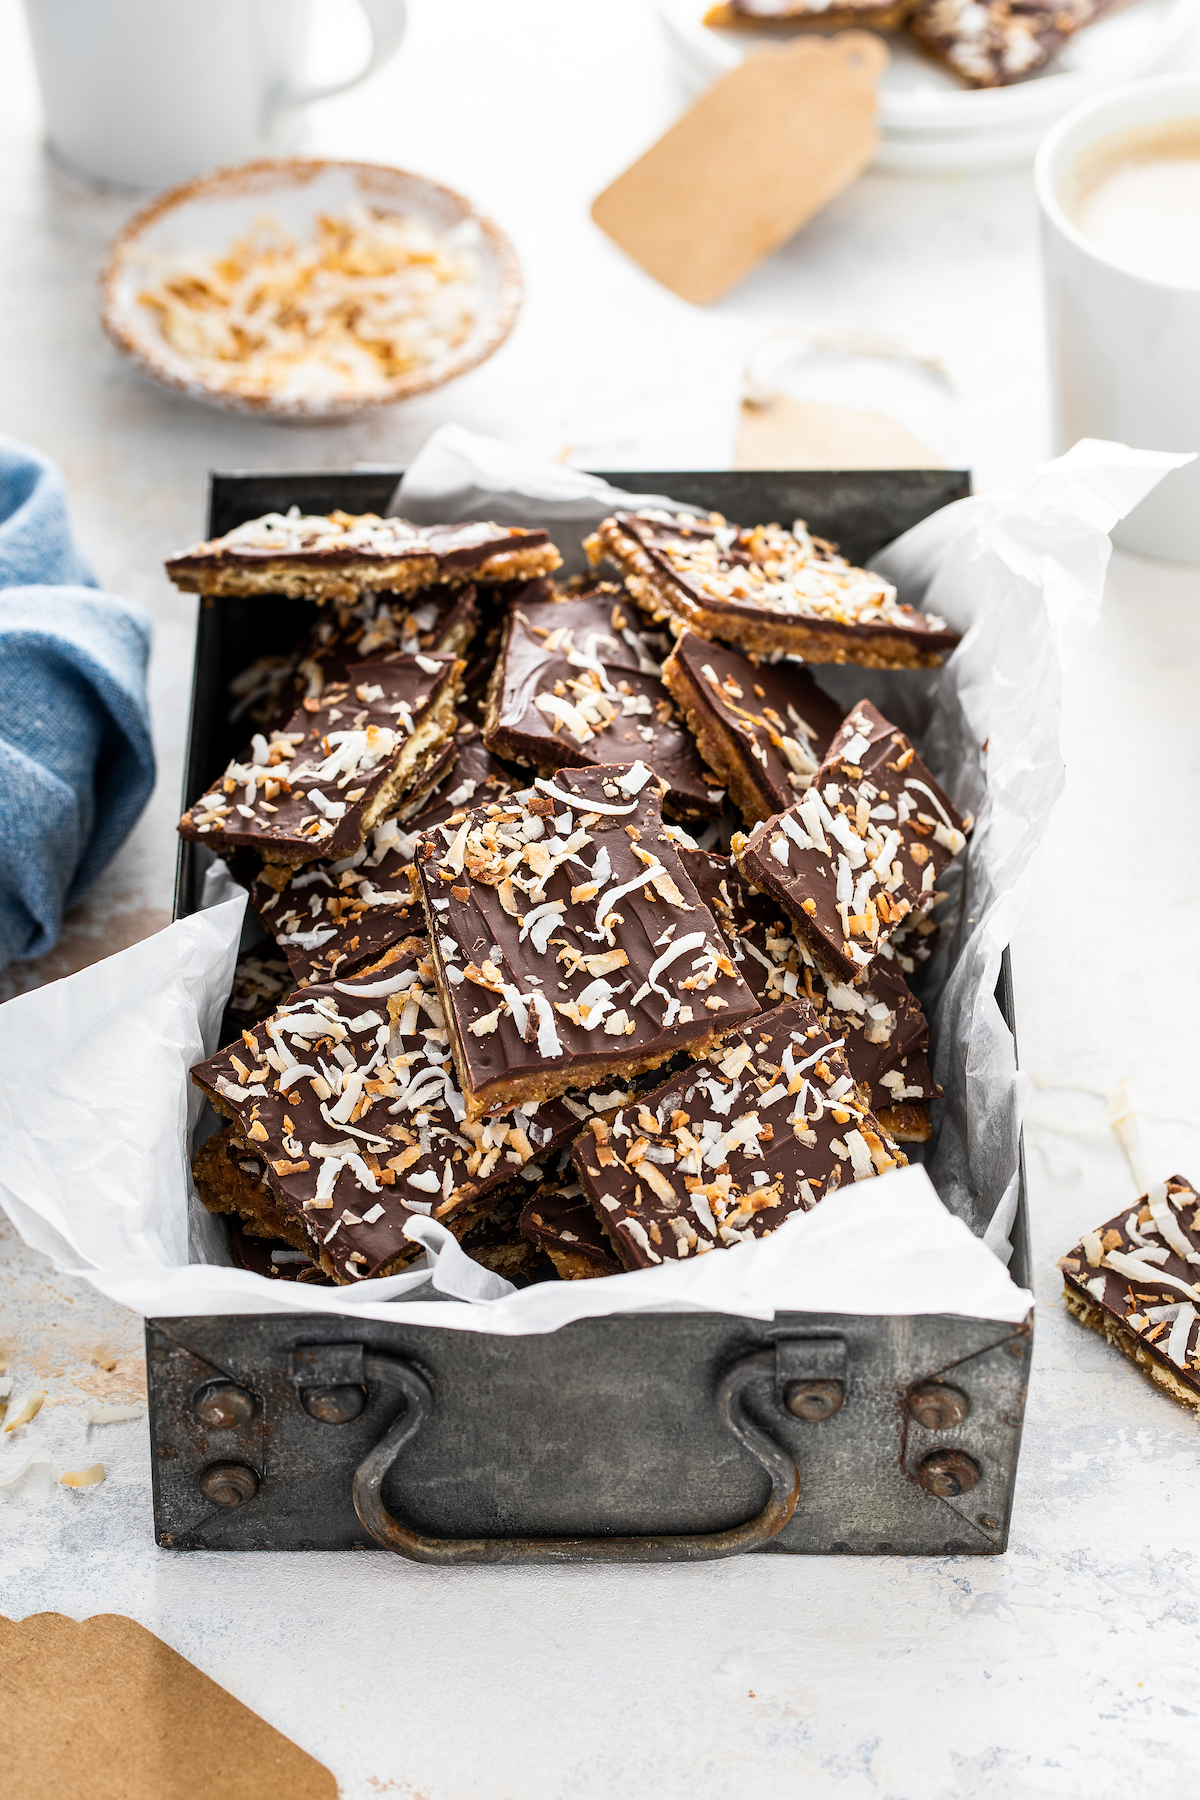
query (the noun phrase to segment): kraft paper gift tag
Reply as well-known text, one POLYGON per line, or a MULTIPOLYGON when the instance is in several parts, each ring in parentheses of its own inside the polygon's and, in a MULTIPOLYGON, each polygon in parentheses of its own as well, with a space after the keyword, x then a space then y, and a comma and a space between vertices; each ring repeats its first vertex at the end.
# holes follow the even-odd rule
POLYGON ((592 219, 649 273, 685 299, 701 305, 718 299, 857 177, 870 163, 876 147, 876 82, 889 57, 880 38, 852 30, 830 38, 801 38, 780 50, 760 51, 718 82, 675 126, 593 202, 592 219))
POLYGON ((86 1800, 259 1800, 268 1795, 292 1800, 336 1800, 337 1784, 331 1773, 136 1621, 115 1615, 99 1615, 81 1622, 51 1612, 16 1622, 0 1617, 0 1710, 5 1720, 2 1790, 6 1800, 46 1800, 46 1796, 86 1796, 86 1800))
POLYGON ((799 400, 780 394, 766 404, 743 403, 733 465, 737 469, 776 470, 940 468, 947 466, 944 459, 892 417, 877 410, 853 407, 819 400, 799 400))

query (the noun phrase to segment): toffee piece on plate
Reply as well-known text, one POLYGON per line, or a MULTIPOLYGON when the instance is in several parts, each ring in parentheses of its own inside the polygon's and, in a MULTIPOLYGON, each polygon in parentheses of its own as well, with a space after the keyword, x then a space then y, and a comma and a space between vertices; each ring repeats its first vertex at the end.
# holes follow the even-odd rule
POLYGON ((573 1165, 567 1177, 545 1182, 524 1205, 520 1217, 520 1232, 547 1254, 561 1280, 591 1279, 621 1272, 622 1266, 615 1254, 610 1239, 576 1175, 573 1165))
POLYGON ((634 600, 651 619, 665 621, 676 634, 686 625, 702 637, 713 638, 758 655, 792 654, 814 663, 851 663, 878 668, 937 667, 960 639, 940 619, 899 603, 894 588, 878 575, 853 567, 798 520, 790 531, 777 524, 745 528, 727 523, 720 514, 618 513, 605 520, 584 546, 594 564, 608 557, 620 571, 634 600))
POLYGON ((856 1083, 866 1090, 874 1114, 897 1142, 926 1142, 931 1137, 930 1101, 942 1095, 927 1061, 929 1027, 923 1009, 897 967, 877 958, 857 985, 830 981, 816 963, 793 923, 769 895, 751 892, 730 859, 708 852, 683 850, 683 860, 697 888, 721 928, 733 958, 765 1013, 795 997, 806 997, 815 1007, 821 1024, 831 1037, 843 1039, 847 1064, 856 1083))
POLYGON ((424 940, 413 939, 384 971, 302 989, 273 1016, 191 1071, 193 1080, 231 1123, 230 1138, 244 1153, 231 1159, 213 1138, 203 1146, 195 1165, 198 1190, 208 1208, 252 1218, 256 1232, 314 1252, 325 1272, 341 1283, 397 1271, 421 1251, 403 1232, 415 1214, 432 1215, 460 1235, 492 1207, 490 1196, 540 1153, 548 1154, 577 1133, 587 1106, 534 1105, 483 1125, 467 1122, 445 1042, 446 1034, 424 940))
POLYGON ((854 982, 905 919, 928 911, 941 896, 934 891, 937 878, 965 844, 971 821, 962 819, 906 737, 865 700, 848 713, 811 788, 799 803, 733 840, 734 859, 745 880, 775 897, 798 927, 815 961, 836 982, 854 982))
POLYGON ((921 47, 974 88, 992 88, 1014 84, 1035 73, 1077 32, 1114 7, 1116 0, 1054 0, 1052 4, 1037 0, 918 0, 908 21, 911 32, 921 47))
POLYGON ((662 659, 670 645, 663 636, 634 629, 641 617, 618 590, 608 585, 575 598, 512 608, 488 696, 484 738, 491 750, 549 776, 562 767, 645 762, 666 785, 663 807, 671 816, 687 819, 719 818, 725 790, 703 763, 694 740, 660 677, 662 659))
POLYGON ((829 1037, 808 1000, 794 999, 735 1033, 709 1055, 610 1120, 596 1119, 575 1144, 572 1156, 581 1181, 625 1269, 642 1268, 769 1235, 794 1212, 808 1210, 845 1182, 862 1180, 904 1164, 907 1159, 863 1102, 837 1041, 829 1037))
POLYGON ((819 688, 809 672, 792 661, 754 662, 685 628, 663 668, 663 682, 682 710, 701 755, 727 788, 747 827, 788 808, 808 789, 844 716, 842 708, 819 688))
POLYGON ((700 1054, 758 1010, 710 915, 696 892, 662 817, 660 787, 645 763, 569 770, 467 815, 447 845, 441 832, 425 834, 415 865, 430 926, 430 945, 468 1119, 659 1066, 679 1050, 700 1054))
POLYGON ((326 688, 319 699, 305 700, 281 730, 256 734, 248 748, 180 819, 180 835, 208 841, 214 849, 254 848, 269 862, 300 864, 320 857, 332 861, 357 852, 372 830, 411 793, 426 791, 456 727, 455 701, 463 664, 452 657, 423 655, 349 665, 346 682, 326 688))
POLYGON ((1084 1234, 1072 1252, 1060 1259, 1067 1309, 1080 1321, 1103 1336, 1173 1398, 1200 1411, 1200 1194, 1184 1176, 1176 1175, 1152 1189, 1106 1224, 1084 1234))
POLYGON ((166 562, 167 575, 180 590, 208 595, 269 594, 353 604, 368 589, 406 596, 434 583, 498 583, 550 574, 562 561, 546 532, 479 522, 421 527, 400 519, 335 512, 327 516, 304 516, 295 508, 288 514, 269 514, 238 526, 224 536, 195 545, 166 562))

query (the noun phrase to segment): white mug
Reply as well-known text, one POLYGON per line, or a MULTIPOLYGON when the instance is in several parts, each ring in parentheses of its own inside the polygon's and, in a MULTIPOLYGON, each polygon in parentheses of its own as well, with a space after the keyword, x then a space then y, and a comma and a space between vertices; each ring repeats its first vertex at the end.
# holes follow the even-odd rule
POLYGON ((235 163, 296 148, 302 105, 344 91, 386 63, 399 47, 406 23, 405 0, 358 0, 368 15, 373 36, 372 58, 358 76, 328 86, 305 84, 301 77, 311 22, 311 0, 24 0, 52 148, 67 164, 96 179, 139 188, 170 186, 219 164, 235 163))
MULTIPOLYGON (((1081 156, 1097 144, 1139 127, 1200 123, 1200 75, 1170 75, 1127 84, 1081 104, 1052 129, 1040 148, 1034 173, 1041 216, 1043 259, 1057 451, 1084 437, 1117 440, 1141 449, 1200 452, 1200 288, 1138 273, 1111 257, 1076 228, 1064 203, 1081 156)), ((1200 563, 1200 463, 1199 459, 1171 473, 1112 531, 1113 540, 1123 548, 1173 561, 1200 563)))

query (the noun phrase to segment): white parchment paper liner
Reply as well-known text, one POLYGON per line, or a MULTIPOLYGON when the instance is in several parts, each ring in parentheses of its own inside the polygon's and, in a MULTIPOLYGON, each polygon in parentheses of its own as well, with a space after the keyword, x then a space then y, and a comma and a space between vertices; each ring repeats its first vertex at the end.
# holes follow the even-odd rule
MULTIPOLYGON (((214 1050, 238 947, 246 896, 216 870, 206 889, 208 909, 73 976, 0 1006, 0 1199, 25 1241, 144 1316, 315 1311, 508 1334, 551 1331, 575 1318, 633 1311, 710 1309, 765 1319, 782 1310, 908 1315, 942 1312, 1019 1322, 1032 1303, 1003 1267, 1016 1196, 1019 1122, 1014 1044, 992 997, 1001 955, 1025 902, 1035 854, 1062 783, 1059 732, 1063 668, 1099 611, 1111 526, 1184 458, 1087 441, 1011 489, 951 505, 899 539, 877 560, 902 595, 944 616, 966 637, 944 670, 912 674, 822 668, 821 680, 848 704, 866 694, 915 736, 936 774, 978 822, 952 897, 942 908, 942 943, 922 985, 939 996, 933 1011, 934 1067, 947 1095, 926 1170, 918 1165, 843 1190, 767 1238, 684 1263, 592 1281, 545 1283, 519 1292, 466 1257, 445 1228, 426 1218, 409 1232, 426 1247, 422 1265, 390 1279, 334 1289, 274 1281, 229 1266, 222 1232, 191 1193, 187 1149, 201 1106, 188 1069, 214 1050)), ((424 522, 481 517, 553 528, 565 552, 625 496, 591 478, 449 425, 433 436, 403 480, 393 509, 424 522)))

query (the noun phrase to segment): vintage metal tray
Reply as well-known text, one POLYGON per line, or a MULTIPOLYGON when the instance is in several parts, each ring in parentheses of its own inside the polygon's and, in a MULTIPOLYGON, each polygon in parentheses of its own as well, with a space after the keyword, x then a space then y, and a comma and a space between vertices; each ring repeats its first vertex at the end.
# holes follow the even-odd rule
MULTIPOLYGON (((625 1316, 577 1322, 551 1335, 507 1338, 310 1314, 152 1319, 146 1323, 156 1540, 175 1549, 391 1549, 427 1563, 698 1560, 756 1549, 795 1553, 994 1554, 1006 1548, 1032 1338, 1028 1327, 941 1315, 903 1318, 794 1314, 766 1323, 709 1315, 625 1316)), ((615 484, 671 494, 750 523, 802 517, 860 562, 913 523, 968 491, 967 477, 950 471, 610 474, 615 484)), ((227 683, 253 659, 296 642, 310 614, 304 601, 205 599, 200 609, 184 801, 190 805, 244 735, 228 718, 227 683)), ((215 535, 269 510, 382 510, 399 472, 214 475, 207 529, 215 535)), ((197 908, 204 856, 181 845, 175 914, 197 908)), ((1027 1217, 1022 1167, 1012 1275, 1028 1285, 1027 1217)), ((996 996, 1011 1029, 1014 1017, 1007 954, 996 996)))

